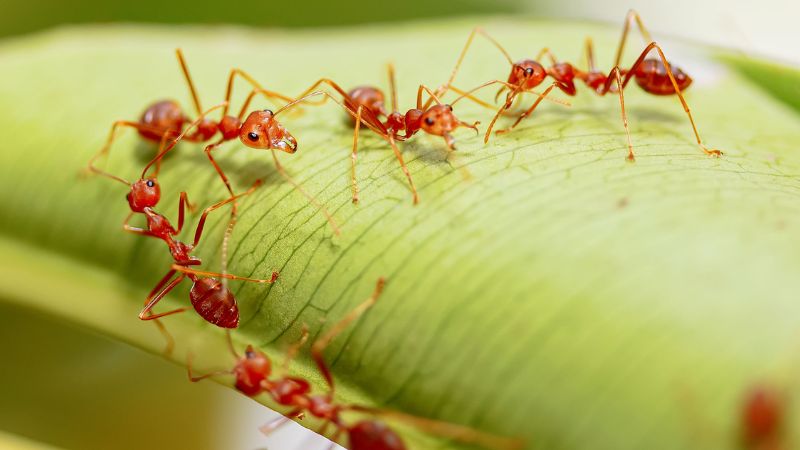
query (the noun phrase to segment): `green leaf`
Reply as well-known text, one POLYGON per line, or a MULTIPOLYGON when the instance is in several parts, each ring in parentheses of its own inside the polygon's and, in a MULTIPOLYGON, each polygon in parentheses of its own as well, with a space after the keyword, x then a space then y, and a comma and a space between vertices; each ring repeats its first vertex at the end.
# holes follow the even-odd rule
MULTIPOLYGON (((333 343, 326 354, 336 376, 341 400, 377 405, 526 439, 529 449, 735 448, 739 402, 749 387, 761 381, 797 392, 791 378, 800 323, 800 237, 798 113, 733 68, 737 57, 670 42, 666 56, 697 79, 686 96, 705 141, 726 154, 717 160, 700 154, 677 98, 648 96, 632 86, 625 94, 638 162, 628 163, 617 97, 597 98, 583 89, 568 108, 547 103, 510 135, 494 138, 489 146, 467 131, 457 133, 459 152, 449 157, 440 139, 421 136, 402 146, 422 199, 416 208, 393 155, 382 140, 362 134, 358 165, 362 203, 351 205, 349 179, 350 126, 335 105, 307 108, 283 122, 301 142, 297 155, 279 155, 289 172, 333 212, 344 233, 334 237, 323 216, 275 172, 269 155, 233 144, 218 154, 239 191, 263 176, 267 184, 244 202, 231 247, 230 272, 260 278, 277 269, 282 275, 273 287, 232 282, 243 316, 235 338, 239 344, 254 343, 278 361, 306 323, 314 336, 369 295, 378 276, 388 277, 387 290, 377 305, 333 343)), ((206 106, 221 100, 228 68, 238 66, 250 71, 269 88, 293 95, 322 75, 346 85, 385 84, 383 64, 391 59, 397 65, 401 106, 411 107, 418 83, 443 83, 474 20, 334 31, 260 32, 245 29, 108 27, 66 29, 5 43, 0 50, 0 117, 5 145, 0 161, 1 298, 159 353, 165 343, 152 325, 135 319, 143 297, 169 267, 163 243, 122 233, 120 225, 127 212, 123 187, 99 178, 79 179, 77 173, 101 144, 113 119, 135 119, 146 104, 162 97, 189 101, 171 50, 182 46, 206 106)), ((600 62, 611 61, 619 30, 596 26, 499 19, 483 25, 518 58, 531 57, 545 44, 563 58, 578 60, 584 36, 594 36, 600 62)), ((164 164, 161 210, 173 217, 180 189, 202 206, 225 197, 224 188, 198 146, 184 145, 164 164)), ((164 321, 180 343, 173 358, 183 364, 188 349, 195 351, 200 369, 227 369, 232 363, 220 331, 188 312, 164 321)), ((495 49, 478 40, 457 81, 462 88, 507 75, 508 66, 495 49)), ((108 170, 132 178, 153 153, 130 132, 113 148, 108 170)), ((211 271, 219 267, 219 244, 226 214, 214 216, 198 253, 211 271)), ((411 448, 462 448, 457 443, 435 443, 421 432, 399 426, 411 448)), ((489 111, 460 102, 456 111, 461 119, 488 121, 489 111)), ((291 369, 325 389, 306 354, 291 369)), ((188 304, 184 285, 160 309, 188 304)), ((775 69, 797 85, 797 73, 775 69)))

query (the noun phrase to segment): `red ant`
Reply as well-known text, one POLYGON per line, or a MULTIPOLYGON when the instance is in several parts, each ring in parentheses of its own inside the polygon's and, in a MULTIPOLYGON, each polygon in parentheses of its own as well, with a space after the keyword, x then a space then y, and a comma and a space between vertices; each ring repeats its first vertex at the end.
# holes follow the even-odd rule
MULTIPOLYGON (((334 382, 332 374, 324 360, 323 353, 328 344, 349 325, 375 304, 385 285, 385 279, 379 278, 373 294, 349 313, 313 344, 310 353, 330 389, 325 395, 312 395, 310 382, 303 378, 287 376, 271 378, 272 369, 270 360, 265 354, 249 345, 242 357, 237 354, 228 332, 228 342, 230 350, 236 359, 236 364, 232 370, 220 371, 197 376, 192 373, 191 356, 187 364, 189 379, 193 382, 223 374, 232 374, 236 377, 235 388, 251 398, 266 392, 277 404, 293 408, 283 417, 261 428, 264 433, 269 434, 291 418, 301 418, 307 413, 323 421, 319 434, 324 434, 328 426, 333 425, 336 429, 331 440, 336 441, 342 433, 347 433, 350 450, 405 450, 406 446, 396 432, 378 420, 362 420, 352 425, 346 424, 341 416, 342 412, 353 411, 390 416, 447 436, 484 444, 490 448, 519 448, 519 441, 495 437, 464 427, 361 406, 337 404, 334 399, 334 382)), ((282 370, 287 371, 289 363, 307 340, 308 333, 304 326, 301 339, 289 348, 282 370)))
POLYGON ((462 98, 473 98, 469 96, 463 96, 448 104, 443 104, 436 95, 425 85, 418 86, 416 107, 403 114, 397 110, 397 97, 394 68, 390 63, 388 67, 391 98, 391 113, 385 109, 383 92, 379 89, 371 86, 362 86, 346 91, 331 79, 321 78, 309 87, 300 97, 317 88, 323 83, 328 85, 339 93, 343 99, 343 105, 355 122, 352 153, 351 157, 352 167, 351 178, 353 195, 351 200, 357 204, 359 191, 356 179, 355 166, 357 158, 358 134, 362 123, 378 135, 388 141, 408 181, 413 197, 413 204, 419 203, 418 194, 409 171, 396 142, 408 140, 421 130, 431 135, 443 137, 449 150, 455 150, 455 140, 450 133, 459 127, 473 128, 477 133, 478 122, 469 124, 459 120, 453 112, 453 105, 462 98), (422 100, 423 92, 431 96, 424 106, 422 100), (430 107, 431 102, 437 103, 430 107))
MULTIPOLYGON (((253 192, 260 184, 260 179, 247 192, 223 200, 205 209, 202 214, 196 227, 192 244, 186 244, 173 238, 181 232, 183 224, 183 210, 181 210, 177 229, 173 227, 167 218, 146 206, 142 211, 147 219, 147 228, 143 229, 125 225, 126 231, 163 240, 167 245, 174 261, 169 271, 158 283, 145 300, 145 306, 139 314, 140 320, 152 320, 182 312, 189 308, 184 307, 162 313, 154 314, 151 309, 185 278, 189 278, 193 284, 189 294, 192 305, 199 315, 208 322, 223 328, 237 328, 239 319, 238 308, 234 296, 218 278, 263 283, 272 283, 277 279, 278 273, 274 271, 270 279, 254 279, 227 274, 203 271, 190 268, 203 262, 197 257, 191 255, 199 243, 208 214, 219 208, 253 192), (172 279, 176 272, 180 274, 172 279)), ((182 205, 185 196, 181 195, 182 205)))
POLYGON ((505 56, 511 67, 507 82, 494 81, 503 84, 497 96, 509 88, 505 103, 498 110, 487 129, 484 139, 487 143, 494 124, 502 113, 510 108, 517 95, 541 84, 548 75, 555 80, 525 112, 521 114, 509 128, 497 131, 498 134, 509 132, 525 118, 531 115, 544 96, 557 87, 566 94, 572 96, 576 93, 575 79, 582 81, 597 94, 602 96, 610 92, 617 92, 619 96, 623 123, 626 133, 629 153, 627 159, 631 161, 635 160, 624 102, 623 90, 633 77, 638 85, 648 93, 656 95, 677 95, 690 121, 698 145, 705 154, 719 157, 723 152, 714 149, 710 150, 703 144, 688 105, 685 100, 682 93, 691 83, 693 79, 680 69, 671 65, 667 60, 660 46, 653 41, 637 13, 631 9, 626 17, 620 44, 618 48, 614 66, 607 75, 595 69, 591 39, 587 40, 586 47, 588 71, 583 71, 568 62, 559 62, 548 48, 544 48, 535 59, 525 59, 514 62, 506 50, 493 38, 480 28, 473 29, 464 47, 448 82, 436 91, 440 96, 448 90, 475 35, 480 34, 488 39, 505 56), (635 21, 641 34, 649 43, 633 65, 628 69, 624 69, 619 66, 630 26, 635 21), (545 68, 539 61, 544 55, 548 56, 552 64, 550 68, 545 68), (658 52, 659 59, 646 58, 653 48, 658 52))
MULTIPOLYGON (((228 77, 225 101, 204 113, 196 90, 181 50, 176 48, 176 55, 193 100, 199 119, 186 126, 189 122, 175 101, 163 101, 157 102, 147 108, 138 122, 118 121, 113 124, 105 145, 88 161, 90 171, 124 181, 97 168, 94 164, 99 157, 108 154, 119 126, 129 126, 137 129, 143 138, 154 141, 162 141, 156 157, 143 169, 142 179, 152 165, 156 165, 154 176, 158 175, 162 159, 180 140, 187 140, 191 142, 208 142, 218 133, 222 136, 218 142, 206 146, 205 151, 210 161, 224 182, 231 196, 235 195, 226 175, 211 155, 211 151, 225 141, 239 137, 239 132, 242 125, 242 116, 248 104, 257 93, 269 99, 279 99, 289 103, 296 103, 290 98, 264 88, 248 73, 238 68, 231 69, 228 77), (254 87, 248 98, 247 103, 238 117, 228 116, 228 110, 233 91, 233 85, 237 74, 254 87), (218 122, 206 117, 209 111, 222 108, 222 118, 218 122), (169 146, 164 148, 165 140, 173 139, 169 146)), ((270 130, 276 134, 276 141, 269 146, 256 147, 282 150, 293 154, 297 147, 296 140, 276 122, 277 126, 270 130)), ((323 212, 337 235, 339 229, 326 209, 287 174, 273 151, 273 158, 278 172, 323 212)), ((235 221, 237 206, 234 202, 232 213, 231 227, 235 221)), ((243 133, 242 140, 247 145, 252 147, 252 141, 245 142, 243 133)), ((252 124, 255 127, 259 126, 263 123, 252 124)))
POLYGON ((741 412, 741 421, 742 441, 747 449, 756 450, 776 450, 783 448, 782 441, 782 427, 785 414, 785 405, 781 394, 772 389, 761 386, 756 386, 749 391, 745 398, 741 412))

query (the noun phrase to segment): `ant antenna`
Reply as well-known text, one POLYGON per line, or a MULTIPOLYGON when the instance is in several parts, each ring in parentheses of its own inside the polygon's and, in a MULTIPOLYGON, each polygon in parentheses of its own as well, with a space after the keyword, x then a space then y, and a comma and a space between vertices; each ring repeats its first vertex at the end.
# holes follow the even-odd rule
POLYGON ((202 115, 202 107, 191 76, 188 67, 186 63, 181 49, 177 47, 176 51, 176 55, 190 90, 194 105, 198 114, 202 115))

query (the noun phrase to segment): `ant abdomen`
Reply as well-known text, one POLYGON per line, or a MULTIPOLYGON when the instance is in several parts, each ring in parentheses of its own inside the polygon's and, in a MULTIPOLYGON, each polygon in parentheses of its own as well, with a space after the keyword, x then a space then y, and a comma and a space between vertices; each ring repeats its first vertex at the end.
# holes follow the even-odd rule
POLYGON ((151 128, 139 128, 138 131, 143 138, 156 142, 161 140, 165 133, 169 133, 169 135, 176 136, 180 134, 187 120, 179 104, 172 100, 163 100, 152 104, 144 111, 140 119, 140 123, 151 128))
MULTIPOLYGON (((646 59, 642 63, 636 70, 635 77, 637 84, 643 89, 649 93, 656 95, 672 95, 676 93, 668 74, 665 66, 660 59, 646 59)), ((670 67, 676 82, 682 92, 689 87, 693 80, 684 72, 679 68, 670 63, 670 67)))
POLYGON ((366 420, 359 422, 349 429, 349 450, 405 450, 406 446, 398 435, 382 422, 371 420, 366 420))
POLYGON ((238 327, 239 317, 238 307, 235 298, 228 288, 223 285, 220 281, 214 278, 199 278, 195 279, 190 292, 190 299, 193 306, 197 313, 207 321, 222 328, 234 328, 238 327))
POLYGON ((371 86, 360 86, 353 89, 348 92, 349 99, 353 107, 353 111, 357 110, 359 106, 370 111, 377 116, 386 115, 386 111, 384 107, 385 99, 383 92, 379 89, 371 86))

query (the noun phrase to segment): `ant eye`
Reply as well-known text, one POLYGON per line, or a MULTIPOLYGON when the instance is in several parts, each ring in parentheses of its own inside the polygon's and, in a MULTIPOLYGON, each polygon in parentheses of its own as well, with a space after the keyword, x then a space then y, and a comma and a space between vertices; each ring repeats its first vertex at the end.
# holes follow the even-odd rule
POLYGON ((453 111, 453 107, 452 106, 448 104, 449 105, 444 105, 451 111, 453 111))
POLYGON ((147 180, 146 183, 147 187, 154 187, 155 184, 153 180, 147 180))
POLYGON ((259 135, 258 134, 254 132, 250 132, 247 136, 252 141, 256 141, 259 139, 259 135))
POLYGON ((432 126, 434 123, 435 122, 433 118, 429 117, 428 116, 425 120, 425 123, 430 126, 432 126))
POLYGON ((269 109, 264 109, 263 112, 270 114, 268 115, 273 115, 273 111, 269 109))
POLYGON ((533 74, 533 69, 531 68, 526 68, 525 71, 526 75, 530 76, 531 75, 533 74))

